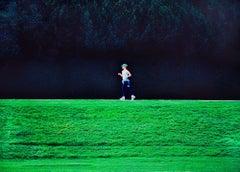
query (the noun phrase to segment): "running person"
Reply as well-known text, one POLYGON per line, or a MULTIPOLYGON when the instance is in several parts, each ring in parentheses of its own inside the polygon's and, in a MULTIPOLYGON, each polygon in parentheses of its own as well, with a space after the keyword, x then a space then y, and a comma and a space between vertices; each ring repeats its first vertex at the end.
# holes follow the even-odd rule
POLYGON ((119 99, 123 101, 125 100, 125 95, 127 88, 131 96, 131 100, 134 100, 136 98, 133 93, 130 86, 130 82, 129 77, 131 77, 132 76, 130 72, 127 69, 128 65, 126 64, 122 64, 122 73, 118 73, 118 75, 122 77, 122 97, 119 99))

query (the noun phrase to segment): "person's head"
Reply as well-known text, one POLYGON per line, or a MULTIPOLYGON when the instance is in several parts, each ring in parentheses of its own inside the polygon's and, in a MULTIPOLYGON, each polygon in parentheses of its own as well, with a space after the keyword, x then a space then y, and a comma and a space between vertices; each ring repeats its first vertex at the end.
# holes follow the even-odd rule
POLYGON ((127 64, 123 64, 121 65, 122 69, 125 69, 129 66, 127 64))

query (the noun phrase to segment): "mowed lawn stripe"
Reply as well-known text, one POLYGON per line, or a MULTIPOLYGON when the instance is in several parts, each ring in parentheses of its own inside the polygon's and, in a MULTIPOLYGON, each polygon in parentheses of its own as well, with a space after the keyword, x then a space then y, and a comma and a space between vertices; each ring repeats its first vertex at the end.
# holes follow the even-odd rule
POLYGON ((114 100, 0 100, 1 126, 1 142, 2 148, 1 159, 28 158, 71 158, 92 157, 96 158, 100 157, 131 157, 188 156, 217 156, 240 157, 240 101, 207 101, 185 100, 147 100, 127 101, 123 102, 114 100))

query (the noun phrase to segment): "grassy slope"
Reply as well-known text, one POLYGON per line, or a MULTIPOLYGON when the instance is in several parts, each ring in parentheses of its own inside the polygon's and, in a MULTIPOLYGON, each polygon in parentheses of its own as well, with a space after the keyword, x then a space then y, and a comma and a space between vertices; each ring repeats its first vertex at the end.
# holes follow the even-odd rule
POLYGON ((204 156, 217 157, 225 157, 240 158, 240 101, 168 101, 146 100, 131 102, 129 101, 123 102, 111 100, 10 100, 0 100, 1 154, 1 159, 14 159, 18 158, 22 159, 45 158, 114 158, 129 157, 156 158, 164 156, 167 157, 200 157, 204 156))

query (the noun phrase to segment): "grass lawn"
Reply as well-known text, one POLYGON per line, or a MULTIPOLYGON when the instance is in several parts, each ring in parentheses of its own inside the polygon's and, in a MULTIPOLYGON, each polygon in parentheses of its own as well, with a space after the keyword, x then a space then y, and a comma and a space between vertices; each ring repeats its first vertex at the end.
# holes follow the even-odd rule
POLYGON ((115 100, 0 100, 0 160, 0 171, 221 171, 225 171, 240 172, 240 101, 208 101, 186 100, 147 100, 127 101, 123 102, 115 100))

